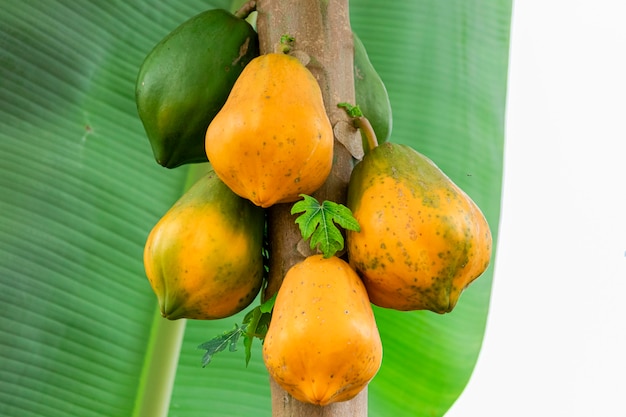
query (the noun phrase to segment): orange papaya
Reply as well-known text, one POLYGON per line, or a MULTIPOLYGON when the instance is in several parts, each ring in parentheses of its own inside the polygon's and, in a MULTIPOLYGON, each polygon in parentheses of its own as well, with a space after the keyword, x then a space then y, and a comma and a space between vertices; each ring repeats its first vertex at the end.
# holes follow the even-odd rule
POLYGON ((382 359, 382 344, 366 290, 358 276, 346 262, 336 257, 324 258, 320 255, 313 255, 289 269, 277 294, 270 324, 263 346, 263 356, 265 364, 272 378, 285 390, 300 401, 323 406, 335 402, 346 401, 356 396, 369 382, 380 368, 382 359))
POLYGON ((331 125, 326 113, 320 88, 310 71, 295 58, 281 53, 271 53, 254 58, 245 68, 235 83, 225 104, 206 130, 205 147, 208 158, 218 176, 237 194, 262 207, 268 207, 274 204, 296 201, 302 193, 311 194, 323 184, 331 170, 333 157, 333 134, 331 125))
POLYGON ((195 183, 167 212, 152 229, 147 239, 144 250, 144 264, 147 277, 158 299, 162 317, 173 320, 181 318, 200 319, 217 319, 231 316, 248 306, 257 295, 262 285, 263 275, 262 245, 264 226, 264 211, 234 193, 211 171, 195 183))
POLYGON ((439 313, 450 312, 455 306, 462 291, 489 266, 492 248, 492 237, 488 223, 478 206, 428 158, 407 146, 387 142, 373 149, 355 166, 349 183, 347 204, 362 228, 359 233, 348 231, 346 238, 350 264, 357 270, 363 280, 372 303, 382 307, 400 310, 429 310, 439 313))

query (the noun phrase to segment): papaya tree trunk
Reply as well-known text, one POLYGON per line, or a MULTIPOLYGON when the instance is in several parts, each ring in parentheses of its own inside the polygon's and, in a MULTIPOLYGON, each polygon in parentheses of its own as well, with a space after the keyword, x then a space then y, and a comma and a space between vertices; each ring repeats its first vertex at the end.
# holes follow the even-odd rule
MULTIPOLYGON (((328 200, 345 204, 348 183, 353 164, 353 156, 362 148, 360 135, 351 125, 345 112, 336 105, 341 102, 354 103, 353 42, 349 18, 348 0, 258 0, 256 6, 257 14, 257 28, 259 35, 261 53, 275 52, 284 34, 294 38, 291 53, 302 61, 317 79, 322 92, 326 110, 335 134, 334 161, 332 171, 325 184, 314 195, 319 201, 328 200)), ((307 243, 303 242, 294 218, 290 213, 291 204, 278 204, 268 210, 268 226, 270 250, 270 278, 264 297, 268 298, 277 292, 288 269, 312 253, 307 243)), ((367 389, 350 401, 337 403, 322 407, 299 402, 283 390, 275 381, 270 380, 271 389, 273 417, 365 417, 367 413, 367 389)))

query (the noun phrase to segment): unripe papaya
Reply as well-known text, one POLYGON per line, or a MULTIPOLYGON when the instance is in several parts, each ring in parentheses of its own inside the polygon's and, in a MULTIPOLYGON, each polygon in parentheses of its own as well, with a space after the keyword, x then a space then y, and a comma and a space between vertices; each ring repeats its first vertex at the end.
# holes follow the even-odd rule
POLYGON ((153 289, 157 296, 163 317, 173 320, 181 318, 200 319, 217 319, 231 316, 248 306, 259 292, 263 277, 262 244, 264 225, 264 214, 262 210, 233 193, 213 172, 209 172, 194 184, 168 211, 153 228, 148 237, 144 251, 144 263, 146 274, 153 289))
POLYGON ((217 175, 237 194, 262 207, 268 207, 276 203, 292 202, 300 198, 300 194, 311 194, 323 184, 331 170, 333 157, 333 131, 325 110, 320 88, 316 80, 306 67, 296 58, 280 53, 271 53, 254 58, 246 67, 236 82, 226 102, 209 126, 206 133, 206 153, 217 175))
POLYGON ((364 282, 372 303, 382 307, 400 310, 429 310, 439 313, 449 312, 454 308, 462 291, 489 266, 492 247, 492 236, 487 222, 478 206, 429 159, 407 146, 387 142, 373 149, 355 166, 349 184, 347 204, 360 225, 360 233, 347 231, 347 249, 351 265, 357 270, 364 282))
POLYGON ((263 358, 269 373, 278 384, 295 398, 301 401, 323 406, 335 402, 346 401, 356 396, 369 382, 379 370, 382 359, 382 344, 366 290, 358 276, 346 262, 336 257, 324 258, 320 255, 313 255, 289 269, 279 290, 275 303, 270 324, 263 346, 263 358))
POLYGON ((204 135, 209 124, 225 102, 235 81, 249 61, 259 54, 258 36, 250 24, 224 10, 214 9, 199 14, 180 25, 157 44, 147 56, 141 66, 136 83, 136 101, 138 113, 150 142, 156 160, 162 167, 173 168, 188 163, 203 162, 207 160, 204 148, 204 135))
MULTIPOLYGON (((390 137, 392 129, 392 110, 390 100, 385 86, 381 78, 373 66, 369 58, 366 50, 362 42, 357 35, 353 32, 354 52, 354 70, 355 92, 356 103, 359 107, 372 126, 376 135, 379 144, 386 142, 390 137)), ((363 142, 364 149, 367 154, 369 146, 366 139, 364 137, 363 142)))

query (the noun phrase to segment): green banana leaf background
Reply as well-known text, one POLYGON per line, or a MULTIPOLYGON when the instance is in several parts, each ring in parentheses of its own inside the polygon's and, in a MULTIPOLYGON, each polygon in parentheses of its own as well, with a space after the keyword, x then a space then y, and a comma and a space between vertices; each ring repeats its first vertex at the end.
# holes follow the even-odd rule
MULTIPOLYGON (((160 409, 170 416, 271 416, 270 391, 258 341, 254 343, 252 360, 246 369, 242 345, 236 352, 221 352, 206 369, 201 367, 202 352, 197 346, 241 322, 242 315, 218 321, 167 321, 158 315, 156 299, 143 272, 142 251, 148 232, 192 180, 195 168, 164 169, 156 164, 135 109, 134 82, 142 59, 161 38, 189 17, 211 7, 230 8, 230 1, 122 0, 3 0, 0 15, 0 364, 0 416, 158 416, 160 409)), ((350 1, 352 29, 357 32, 388 89, 395 117, 391 141, 409 144, 435 161, 483 210, 497 239, 501 188, 511 0, 423 0, 391 3, 369 0, 350 1)), ((384 346, 384 366, 369 386, 369 416, 442 416, 459 396, 470 377, 481 346, 489 305, 494 262, 486 273, 465 291, 454 311, 446 316, 427 312, 402 312, 374 309, 384 346)))

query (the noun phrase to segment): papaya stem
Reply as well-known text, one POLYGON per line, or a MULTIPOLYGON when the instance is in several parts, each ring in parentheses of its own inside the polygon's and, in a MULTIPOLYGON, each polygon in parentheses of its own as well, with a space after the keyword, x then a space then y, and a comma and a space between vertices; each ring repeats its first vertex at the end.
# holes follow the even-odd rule
POLYGON ((361 110, 358 105, 352 105, 349 103, 343 102, 337 104, 337 107, 342 108, 345 110, 349 117, 351 117, 355 127, 361 130, 367 141, 369 151, 370 150, 378 146, 378 141, 374 130, 369 121, 363 114, 361 110))
POLYGON ((376 135, 372 126, 368 119, 364 116, 359 117, 354 119, 355 127, 359 128, 364 135, 367 140, 369 150, 371 150, 378 146, 378 141, 376 135))
POLYGON ((234 14, 236 17, 242 19, 246 19, 252 12, 256 10, 256 1, 254 0, 250 0, 243 4, 234 14))

